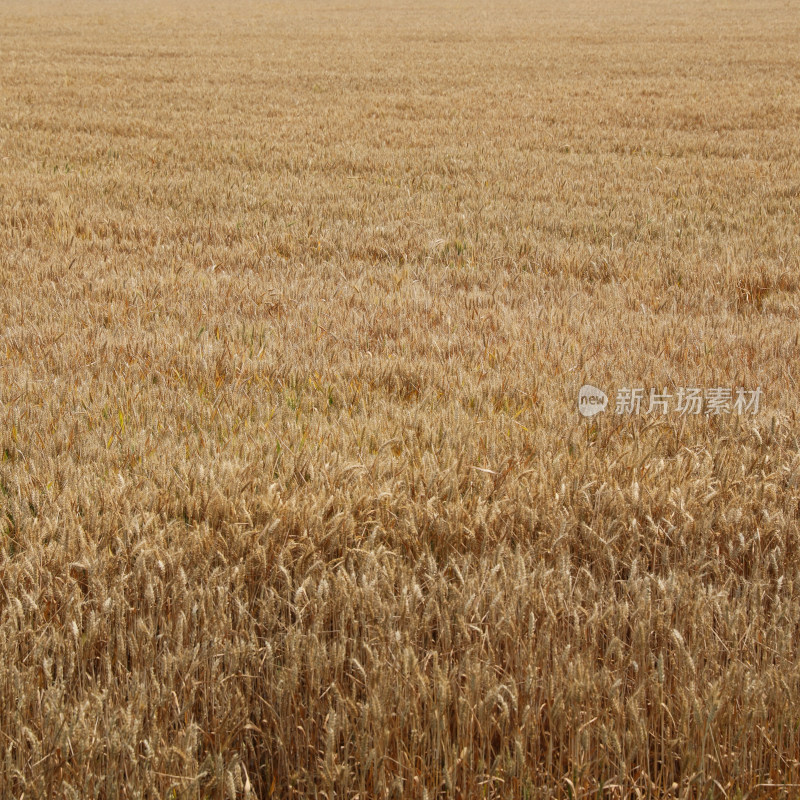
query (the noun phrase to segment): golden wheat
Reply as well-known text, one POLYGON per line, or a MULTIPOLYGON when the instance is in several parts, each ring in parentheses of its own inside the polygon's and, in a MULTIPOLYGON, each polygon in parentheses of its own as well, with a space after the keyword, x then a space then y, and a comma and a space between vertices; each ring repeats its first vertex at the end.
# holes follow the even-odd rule
POLYGON ((0 9, 0 789, 2 797, 193 798, 755 797, 796 795, 800 784, 800 426, 796 418, 800 183, 800 11, 795 1, 712 2, 430 3, 104 3, 7 0, 0 9), (577 389, 585 382, 607 387, 762 387, 759 415, 577 415, 577 389))

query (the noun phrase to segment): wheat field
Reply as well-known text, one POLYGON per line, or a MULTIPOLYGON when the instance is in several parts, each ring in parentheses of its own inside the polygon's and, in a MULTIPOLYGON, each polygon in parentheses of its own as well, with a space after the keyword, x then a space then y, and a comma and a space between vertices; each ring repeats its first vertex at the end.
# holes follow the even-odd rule
POLYGON ((796 0, 597 0, 194 2, 5 0, 0 8, 0 792, 3 798, 744 798, 800 796, 800 367, 800 6, 796 0), (739 387, 762 392, 758 413, 615 413, 619 387, 739 387), (578 389, 588 383, 608 392, 609 408, 592 418, 578 414, 578 389))

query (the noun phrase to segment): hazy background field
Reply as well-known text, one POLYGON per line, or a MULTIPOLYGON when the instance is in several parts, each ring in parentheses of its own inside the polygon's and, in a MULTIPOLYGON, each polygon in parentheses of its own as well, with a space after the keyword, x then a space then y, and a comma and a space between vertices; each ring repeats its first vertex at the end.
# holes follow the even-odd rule
POLYGON ((454 3, 6 2, 0 10, 0 789, 3 797, 595 797, 790 797, 800 782, 800 462, 796 413, 800 319, 800 7, 797 2, 540 2, 454 3), (758 416, 578 416, 577 391, 587 381, 599 387, 762 387, 758 416))

